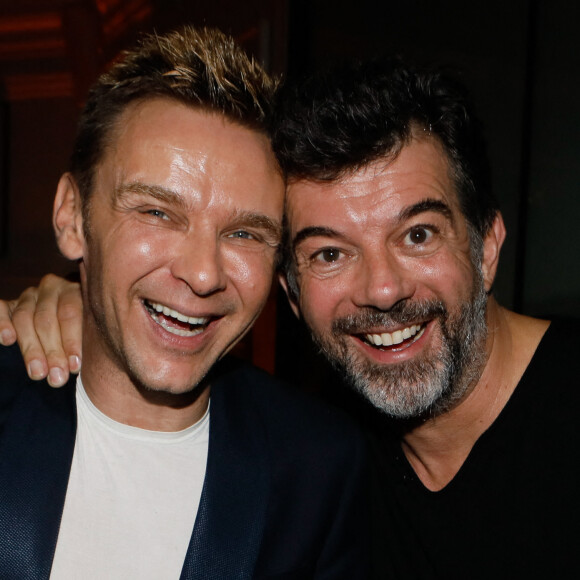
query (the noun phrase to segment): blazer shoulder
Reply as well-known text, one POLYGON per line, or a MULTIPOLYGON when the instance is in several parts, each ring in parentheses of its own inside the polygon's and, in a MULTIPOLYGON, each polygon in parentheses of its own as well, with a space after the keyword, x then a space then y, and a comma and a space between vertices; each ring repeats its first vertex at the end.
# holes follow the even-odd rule
POLYGON ((280 442, 296 445, 302 444, 315 453, 316 448, 337 451, 348 449, 352 453, 354 447, 364 447, 364 440, 358 425, 343 411, 299 390, 296 386, 290 385, 249 364, 240 363, 230 373, 222 378, 223 395, 228 399, 228 404, 235 405, 238 409, 247 408, 262 425, 268 436, 280 442))
POLYGON ((37 408, 41 408, 60 414, 65 408, 67 413, 74 408, 74 399, 76 376, 71 376, 66 386, 56 389, 49 387, 46 381, 33 381, 28 377, 23 359, 18 346, 14 345, 9 347, 0 347, 0 428, 4 428, 10 416, 21 417, 37 408))
POLYGON ((32 383, 26 372, 24 361, 17 345, 7 347, 0 347, 0 423, 2 423, 9 409, 23 388, 32 383))

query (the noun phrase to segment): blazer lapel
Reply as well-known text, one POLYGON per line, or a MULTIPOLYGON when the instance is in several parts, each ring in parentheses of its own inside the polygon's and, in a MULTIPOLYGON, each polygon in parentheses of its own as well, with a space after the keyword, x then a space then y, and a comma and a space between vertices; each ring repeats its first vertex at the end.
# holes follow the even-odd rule
POLYGON ((44 383, 24 386, 4 424, 0 442, 0 578, 37 579, 49 578, 65 498, 74 447, 76 424, 74 377, 65 388, 53 390, 44 383))
POLYGON ((237 389, 231 376, 225 376, 216 384, 212 384, 210 419, 210 436, 207 469, 197 518, 181 576, 181 580, 241 580, 251 578, 258 555, 264 526, 270 486, 270 467, 265 440, 260 429, 261 424, 251 405, 243 396, 243 389, 237 389))

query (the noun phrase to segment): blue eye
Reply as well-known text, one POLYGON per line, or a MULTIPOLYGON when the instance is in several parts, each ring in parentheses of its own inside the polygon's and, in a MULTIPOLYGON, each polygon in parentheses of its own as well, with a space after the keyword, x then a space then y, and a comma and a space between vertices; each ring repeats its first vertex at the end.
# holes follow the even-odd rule
POLYGON ((254 235, 248 232, 243 230, 239 230, 234 232, 227 237, 238 239, 251 239, 249 240, 255 239, 254 235))
POLYGON ((160 210, 156 209, 150 209, 152 210, 147 210, 147 212, 146 213, 154 217, 156 217, 163 220, 167 220, 169 219, 168 215, 164 212, 160 210))

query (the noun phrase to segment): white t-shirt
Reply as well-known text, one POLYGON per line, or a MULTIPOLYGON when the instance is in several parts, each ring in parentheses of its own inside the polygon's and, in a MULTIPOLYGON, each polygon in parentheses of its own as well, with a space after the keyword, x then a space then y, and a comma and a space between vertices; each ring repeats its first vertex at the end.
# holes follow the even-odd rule
POLYGON ((70 477, 50 580, 137 579, 142 580, 179 579, 196 517, 206 470, 209 436, 209 409, 200 421, 181 432, 157 432, 140 429, 116 422, 99 411, 89 399, 79 378, 77 382, 77 402, 78 426, 70 477))

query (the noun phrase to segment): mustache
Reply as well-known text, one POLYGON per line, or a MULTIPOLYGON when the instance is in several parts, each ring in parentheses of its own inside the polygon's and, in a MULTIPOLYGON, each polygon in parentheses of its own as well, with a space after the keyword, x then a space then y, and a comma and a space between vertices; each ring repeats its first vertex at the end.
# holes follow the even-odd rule
POLYGON ((378 310, 373 308, 361 308, 354 314, 335 319, 332 324, 332 331, 334 335, 349 334, 360 334, 375 326, 381 326, 385 327, 405 325, 437 317, 446 318, 449 313, 442 301, 436 300, 416 301, 412 302, 404 301, 399 302, 387 311, 378 310))

